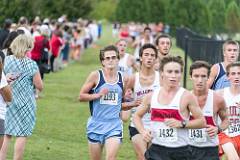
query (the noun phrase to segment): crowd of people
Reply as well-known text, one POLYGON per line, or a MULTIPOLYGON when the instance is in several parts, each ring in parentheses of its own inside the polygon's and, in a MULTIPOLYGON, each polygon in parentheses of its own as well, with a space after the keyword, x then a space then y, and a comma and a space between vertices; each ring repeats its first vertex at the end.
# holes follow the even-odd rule
POLYGON ((171 38, 167 33, 160 32, 154 36, 151 27, 147 26, 143 28, 138 36, 132 38, 129 33, 130 25, 125 25, 121 27, 117 25, 113 29, 113 34, 118 34, 119 39, 115 44, 104 47, 100 52, 99 57, 102 67, 98 70, 94 71, 90 74, 80 90, 79 101, 89 101, 91 115, 87 123, 87 135, 89 147, 90 159, 95 160, 100 160, 102 156, 103 147, 105 147, 107 160, 115 160, 121 144, 123 136, 123 122, 127 122, 130 118, 129 129, 129 136, 135 152, 137 160, 214 160, 221 159, 223 154, 226 160, 239 160, 240 152, 240 115, 240 105, 239 101, 240 91, 240 62, 238 62, 239 52, 239 43, 230 39, 223 44, 223 53, 224 61, 211 66, 207 61, 194 61, 190 67, 190 75, 193 86, 192 90, 187 90, 181 86, 181 79, 183 75, 183 71, 184 63, 181 57, 171 55, 170 51, 172 44, 171 38), (127 46, 135 46, 137 55, 126 53, 127 46), (117 27, 122 28, 117 31, 117 27))
POLYGON ((9 19, 5 20, 3 27, 0 31, 0 73, 1 71, 0 95, 0 160, 5 160, 11 139, 15 137, 14 155, 13 160, 22 160, 26 144, 28 137, 32 135, 36 120, 36 99, 40 98, 40 93, 43 89, 44 74, 57 71, 67 66, 68 63, 72 61, 78 61, 86 48, 93 46, 97 39, 101 38, 101 23, 97 23, 94 21, 79 19, 75 22, 70 22, 65 15, 56 20, 46 18, 42 20, 38 17, 30 21, 25 17, 21 17, 17 23, 15 23, 9 19))
MULTIPOLYGON (((105 146, 107 160, 115 160, 121 145, 123 136, 123 123, 129 121, 129 135, 137 160, 199 160, 218 160, 224 154, 228 160, 239 160, 240 152, 240 78, 239 45, 237 41, 228 40, 223 45, 223 61, 212 66, 207 61, 194 61, 190 67, 190 75, 193 86, 191 92, 181 86, 184 63, 181 57, 171 55, 172 40, 169 35, 170 27, 161 23, 145 25, 132 23, 125 24, 114 23, 112 32, 114 37, 119 38, 116 42, 101 49, 99 55, 102 68, 91 72, 80 90, 79 101, 89 101, 91 115, 88 120, 86 134, 88 139, 90 158, 94 160, 100 160, 105 146), (134 47, 134 53, 127 53, 127 47, 134 47)), ((101 36, 102 28, 101 23, 79 19, 75 22, 69 22, 64 14, 58 20, 51 20, 47 18, 42 21, 38 16, 30 23, 26 17, 21 17, 17 25, 7 18, 3 28, 0 32, 1 59, 0 64, 1 77, 0 90, 0 142, 0 160, 5 160, 11 139, 15 136, 14 160, 22 160, 27 138, 32 135, 36 119, 36 100, 43 89, 44 74, 56 71, 66 65, 72 60, 79 60, 85 49, 94 44, 101 36)))

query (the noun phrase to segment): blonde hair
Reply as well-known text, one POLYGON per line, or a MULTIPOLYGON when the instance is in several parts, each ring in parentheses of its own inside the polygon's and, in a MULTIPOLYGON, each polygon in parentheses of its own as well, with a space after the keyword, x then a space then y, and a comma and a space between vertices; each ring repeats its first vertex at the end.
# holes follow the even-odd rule
POLYGON ((22 35, 17 36, 13 41, 10 46, 12 52, 14 56, 16 56, 18 58, 24 58, 27 52, 31 50, 32 50, 32 49, 34 45, 34 41, 32 37, 25 34, 20 34, 22 35))

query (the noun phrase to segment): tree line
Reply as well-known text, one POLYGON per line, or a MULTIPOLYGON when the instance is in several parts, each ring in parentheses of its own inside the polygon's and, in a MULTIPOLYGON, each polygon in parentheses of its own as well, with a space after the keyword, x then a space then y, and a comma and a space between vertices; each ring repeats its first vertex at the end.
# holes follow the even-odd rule
POLYGON ((191 28, 198 32, 205 33, 219 33, 226 32, 235 33, 240 31, 240 0, 60 0, 56 1, 50 0, 36 0, 32 1, 28 0, 0 0, 0 24, 7 18, 11 18, 16 22, 20 16, 24 16, 33 18, 36 16, 53 18, 57 18, 63 14, 67 15, 69 20, 75 20, 80 17, 98 19, 106 19, 112 21, 127 22, 131 21, 148 23, 153 22, 162 22, 173 27, 184 26, 191 28))
POLYGON ((121 22, 125 22, 132 21, 149 23, 150 22, 163 22, 168 24, 173 27, 180 26, 185 26, 193 29, 198 32, 205 33, 217 33, 228 32, 235 33, 240 31, 240 0, 140 0, 136 1, 124 0, 120 0, 117 6, 116 11, 116 16, 115 18, 121 22))

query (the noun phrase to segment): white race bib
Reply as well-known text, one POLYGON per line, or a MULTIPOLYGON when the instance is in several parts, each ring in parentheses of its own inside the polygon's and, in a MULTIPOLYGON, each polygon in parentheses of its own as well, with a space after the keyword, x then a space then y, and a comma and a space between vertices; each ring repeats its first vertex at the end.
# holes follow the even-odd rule
POLYGON ((160 143, 163 142, 176 142, 178 139, 177 133, 177 129, 175 128, 171 128, 167 126, 163 123, 159 123, 158 127, 154 129, 156 140, 160 142, 160 143))
POLYGON ((207 142, 207 137, 206 128, 201 128, 203 129, 189 129, 189 136, 190 140, 191 140, 198 143, 201 142, 199 143, 207 142))
POLYGON ((118 93, 113 91, 109 91, 106 95, 101 97, 100 102, 100 104, 113 105, 117 105, 118 103, 118 93))
POLYGON ((230 125, 227 130, 227 135, 231 136, 229 137, 234 137, 240 135, 240 124, 236 124, 234 125, 230 125))

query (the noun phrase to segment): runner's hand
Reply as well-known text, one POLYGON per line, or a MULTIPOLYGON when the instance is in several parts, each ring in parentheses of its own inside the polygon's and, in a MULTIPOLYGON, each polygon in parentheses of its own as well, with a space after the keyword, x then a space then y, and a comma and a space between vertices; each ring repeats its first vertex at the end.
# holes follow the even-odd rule
POLYGON ((101 89, 99 93, 100 95, 100 97, 105 96, 107 93, 108 95, 109 90, 106 88, 102 88, 104 89, 101 89))
POLYGON ((142 99, 139 98, 135 100, 134 103, 134 107, 140 106, 142 102, 142 99))
POLYGON ((151 142, 152 138, 153 138, 151 132, 151 131, 145 129, 141 134, 143 138, 143 140, 147 142, 151 142))
POLYGON ((210 125, 207 125, 206 130, 207 134, 208 132, 209 137, 211 137, 211 138, 217 135, 218 131, 218 128, 214 126, 210 125))
POLYGON ((177 120, 173 118, 169 118, 171 119, 167 119, 163 122, 169 127, 174 128, 181 128, 182 126, 181 121, 177 120))

